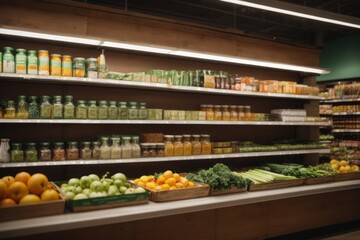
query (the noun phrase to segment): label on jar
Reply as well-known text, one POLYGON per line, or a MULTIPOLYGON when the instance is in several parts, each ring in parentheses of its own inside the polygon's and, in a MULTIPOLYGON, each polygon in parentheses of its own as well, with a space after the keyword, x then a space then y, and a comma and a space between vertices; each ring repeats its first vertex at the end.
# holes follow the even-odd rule
POLYGON ((82 108, 77 108, 76 111, 76 118, 79 119, 86 119, 87 117, 87 113, 86 108, 84 108, 80 107, 82 108))
POLYGON ((64 61, 62 62, 61 75, 64 76, 68 76, 68 77, 70 76, 71 78, 72 74, 72 63, 70 62, 64 61))
POLYGON ((34 74, 34 75, 38 74, 38 68, 37 57, 33 56, 29 56, 28 58, 27 73, 30 74, 34 74))
POLYGON ((138 113, 139 116, 137 117, 141 120, 146 120, 147 118, 147 110, 145 109, 140 109, 138 113))
POLYGON ((98 112, 99 114, 98 115, 99 119, 108 119, 108 109, 106 108, 99 108, 99 112, 98 112))
POLYGON ((39 57, 39 75, 49 75, 49 57, 47 56, 43 56, 39 57))
POLYGON ((108 118, 111 119, 117 119, 117 114, 118 116, 117 111, 117 109, 109 109, 108 114, 108 118))
POLYGON ((6 58, 6 54, 4 55, 3 64, 3 72, 6 73, 14 73, 15 71, 15 63, 13 59, 8 59, 6 58))
POLYGON ((126 108, 120 108, 119 117, 120 119, 124 120, 128 119, 128 109, 126 108))
POLYGON ((61 74, 61 61, 59 60, 51 60, 51 75, 54 76, 60 76, 61 74))
POLYGON ((89 107, 88 110, 88 118, 91 119, 97 119, 98 117, 98 109, 94 107, 94 108, 89 107))
POLYGON ((40 118, 48 119, 51 118, 52 112, 52 106, 41 106, 40 113, 40 118))
POLYGON ((53 108, 53 118, 58 118, 56 119, 63 118, 63 106, 61 105, 54 105, 53 108))
POLYGON ((132 120, 138 119, 138 110, 136 109, 129 109, 129 119, 132 120))
POLYGON ((64 118, 69 119, 74 118, 75 116, 75 108, 72 106, 66 106, 68 107, 64 107, 64 118))
POLYGON ((87 73, 87 77, 90 78, 98 78, 98 72, 96 71, 89 71, 88 69, 87 73))
POLYGON ((16 57, 16 69, 15 67, 16 73, 22 74, 26 74, 26 55, 19 55, 17 56, 16 57))

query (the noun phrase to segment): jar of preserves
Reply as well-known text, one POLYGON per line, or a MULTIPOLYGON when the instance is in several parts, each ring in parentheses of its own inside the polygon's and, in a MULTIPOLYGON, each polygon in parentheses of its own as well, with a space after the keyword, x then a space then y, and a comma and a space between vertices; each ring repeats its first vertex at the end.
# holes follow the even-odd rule
POLYGON ((24 152, 22 148, 22 144, 20 143, 14 143, 10 146, 12 146, 11 155, 11 162, 23 162, 24 160, 24 152))
POLYGON ((79 154, 78 143, 76 142, 68 142, 67 145, 68 145, 66 151, 66 159, 69 160, 79 160, 79 154))
POLYGON ((75 113, 76 120, 77 119, 87 119, 87 108, 85 104, 85 101, 83 100, 79 100, 78 99, 76 108, 75 113))
POLYGON ((156 146, 156 156, 159 157, 165 157, 165 144, 163 143, 157 143, 156 146))
POLYGON ((86 77, 91 78, 98 78, 98 72, 97 59, 95 58, 87 58, 86 61, 86 77))
POLYGON ((117 119, 118 115, 118 109, 116 105, 116 101, 109 101, 108 115, 108 119, 113 119, 111 120, 117 119))
POLYGON ((222 115, 221 106, 219 105, 214 105, 214 120, 219 121, 223 120, 222 119, 222 115))
POLYGON ((53 76, 61 76, 61 65, 62 61, 61 59, 61 55, 57 54, 51 54, 50 65, 50 75, 53 76))
POLYGON ((146 107, 146 103, 142 103, 144 102, 140 103, 139 102, 138 118, 140 120, 146 120, 148 115, 147 109, 146 107))
POLYGON ((15 111, 16 113, 15 106, 15 102, 11 100, 10 99, 7 103, 7 105, 4 111, 4 118, 7 119, 15 119, 15 111))
POLYGON ((64 161, 65 159, 65 154, 64 143, 62 142, 55 142, 54 144, 54 148, 52 152, 54 162, 55 161, 64 161))
POLYGON ((215 120, 215 115, 213 107, 213 105, 207 105, 206 114, 206 120, 210 120, 211 121, 215 120))
POLYGON ((122 148, 120 146, 120 138, 114 137, 115 138, 111 138, 112 142, 112 145, 110 149, 111 149, 110 152, 110 159, 120 159, 122 155, 122 148))
POLYGON ((91 142, 85 141, 81 143, 80 154, 80 159, 85 160, 90 160, 91 158, 91 154, 92 152, 90 148, 90 143, 91 142))
POLYGON ((246 121, 250 121, 251 119, 251 106, 244 106, 244 120, 246 121))
POLYGON ((24 49, 16 49, 15 64, 15 72, 19 74, 26 74, 27 61, 26 50, 24 49))
POLYGON ((237 106, 233 105, 232 105, 230 107, 230 121, 237 121, 238 119, 238 115, 237 106))
POLYGON ((202 148, 201 145, 200 139, 200 135, 192 135, 192 155, 201 155, 202 148))
POLYGON ((175 135, 174 138, 174 156, 183 156, 184 154, 184 147, 182 141, 182 135, 175 135))
POLYGON ((36 75, 38 74, 38 62, 37 51, 33 50, 29 50, 28 52, 27 61, 27 74, 31 74, 36 75))
POLYGON ((243 106, 237 106, 238 112, 238 121, 244 121, 245 117, 244 108, 243 106))
POLYGON ((103 100, 101 101, 99 101, 98 114, 98 118, 101 119, 108 119, 108 110, 107 101, 103 100))
POLYGON ((78 58, 74 58, 73 63, 73 77, 85 77, 85 59, 81 57, 76 57, 78 58))
POLYGON ((37 147, 36 143, 28 143, 26 144, 27 148, 26 146, 25 157, 25 161, 28 162, 34 162, 38 161, 37 150, 36 146, 37 147))
POLYGON ((42 101, 40 107, 40 118, 43 119, 51 119, 52 117, 53 107, 51 103, 49 101, 50 97, 48 96, 42 96, 42 101))
POLYGON ((65 98, 64 110, 64 114, 63 114, 65 119, 74 119, 75 117, 75 105, 73 103, 73 96, 69 95, 66 95, 65 98))
POLYGON ((100 150, 99 159, 110 159, 111 154, 111 150, 109 145, 108 142, 109 139, 106 137, 102 137, 101 139, 101 143, 100 150))
POLYGON ((203 155, 207 155, 211 154, 211 150, 210 135, 208 135, 204 134, 206 135, 201 135, 201 154, 203 155))
POLYGON ((230 112, 228 108, 230 106, 226 105, 222 105, 222 120, 226 121, 230 121, 230 112))
POLYGON ((88 108, 87 106, 88 112, 88 119, 98 119, 98 108, 96 104, 96 101, 95 100, 91 100, 89 101, 88 102, 88 108))
POLYGON ((171 135, 164 135, 165 140, 164 144, 165 156, 166 157, 174 156, 174 150, 173 137, 175 136, 171 135))
POLYGON ((133 158, 139 158, 141 155, 141 149, 139 143, 139 136, 132 136, 131 139, 131 151, 132 149, 131 156, 133 158))
POLYGON ((72 75, 72 57, 69 55, 64 55, 62 56, 61 67, 61 76, 67 77, 71 77, 72 75))
POLYGON ((10 47, 4 47, 3 50, 2 68, 2 69, 4 73, 15 73, 15 66, 14 49, 10 47))
POLYGON ((17 108, 16 117, 18 119, 28 119, 29 117, 29 107, 27 102, 26 101, 26 96, 22 95, 18 96, 17 108))
POLYGON ((118 105, 119 106, 118 113, 119 114, 118 118, 122 120, 126 120, 129 119, 129 110, 127 106, 127 102, 119 102, 118 105))
POLYGON ((192 155, 192 144, 190 140, 191 139, 191 135, 189 135, 185 134, 184 136, 183 134, 183 149, 184 147, 183 155, 186 156, 192 155))
POLYGON ((53 99, 53 118, 56 119, 62 119, 64 118, 63 114, 64 110, 64 107, 62 103, 62 96, 54 96, 53 99))
POLYGON ((141 145, 140 143, 141 152, 141 156, 144 157, 150 157, 150 155, 148 145, 150 144, 146 143, 142 143, 141 145))
POLYGON ((92 144, 91 155, 91 159, 97 160, 100 159, 100 151, 99 142, 97 141, 93 141, 92 144))
POLYGON ((41 75, 49 75, 49 54, 47 50, 39 50, 38 53, 38 60, 39 64, 38 69, 39 69, 38 74, 41 75))
POLYGON ((128 136, 124 136, 122 139, 121 149, 122 153, 122 158, 125 159, 131 158, 132 154, 132 149, 130 139, 132 139, 128 136))
POLYGON ((48 142, 43 142, 41 143, 40 144, 40 148, 39 152, 40 158, 39 156, 39 161, 51 161, 51 151, 49 147, 50 147, 50 143, 48 142))
POLYGON ((138 112, 137 103, 135 102, 130 102, 129 105, 129 120, 137 120, 138 118, 138 112))

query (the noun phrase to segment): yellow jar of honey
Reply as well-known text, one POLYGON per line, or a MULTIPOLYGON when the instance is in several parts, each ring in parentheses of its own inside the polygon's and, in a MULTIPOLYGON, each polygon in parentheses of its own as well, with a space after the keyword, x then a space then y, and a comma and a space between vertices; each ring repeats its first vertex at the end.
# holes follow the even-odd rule
POLYGON ((51 55, 50 68, 50 75, 53 76, 61 76, 61 55, 57 54, 53 54, 51 55))
POLYGON ((69 55, 64 55, 62 56, 61 69, 61 76, 70 77, 72 76, 72 57, 69 55))

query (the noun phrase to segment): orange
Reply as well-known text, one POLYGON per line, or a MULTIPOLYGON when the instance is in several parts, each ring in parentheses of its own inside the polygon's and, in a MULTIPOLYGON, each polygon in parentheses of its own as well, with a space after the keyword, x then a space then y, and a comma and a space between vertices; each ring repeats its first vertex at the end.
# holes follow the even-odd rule
POLYGON ((332 159, 330 162, 331 165, 339 163, 339 161, 335 159, 332 159))
POLYGON ((344 166, 344 167, 348 165, 348 162, 344 160, 341 160, 339 163, 340 166, 344 166))
POLYGON ((355 165, 352 165, 351 167, 351 171, 354 172, 358 172, 359 170, 359 166, 355 165))
POLYGON ((16 205, 16 203, 13 199, 9 198, 7 198, 3 199, 0 203, 0 206, 9 206, 16 205))
POLYGON ((16 202, 19 202, 20 199, 29 193, 29 191, 26 185, 22 182, 17 181, 10 185, 7 190, 7 196, 12 199, 16 202))
POLYGON ((169 190, 173 190, 177 189, 176 186, 171 186, 169 190))
POLYGON ((195 186, 194 182, 189 181, 188 184, 188 186, 186 187, 190 188, 195 187, 195 186))
POLYGON ((139 179, 146 184, 148 181, 149 183, 149 178, 147 176, 143 176, 139 179))
POLYGON ((48 189, 44 191, 41 195, 41 200, 44 201, 50 201, 57 200, 59 199, 59 195, 57 191, 53 189, 48 189))
POLYGON ((178 173, 174 173, 173 176, 173 177, 176 181, 177 182, 181 181, 180 180, 180 175, 178 173))
POLYGON ((15 181, 19 181, 25 183, 26 185, 28 181, 31 176, 28 172, 21 172, 17 174, 16 173, 15 180, 15 181))
POLYGON ((141 181, 140 181, 136 184, 142 187, 145 187, 145 183, 141 181))
POLYGON ((6 182, 0 179, 0 200, 5 198, 7 194, 7 189, 8 187, 6 182))
POLYGON ((165 179, 167 179, 173 176, 173 172, 170 170, 168 170, 164 172, 163 175, 165 179))
POLYGON ((15 178, 11 176, 6 176, 1 179, 4 181, 5 181, 8 187, 13 183, 15 182, 15 178))
POLYGON ((345 169, 346 174, 347 173, 351 171, 351 167, 348 165, 344 167, 345 169))
POLYGON ((175 184, 176 188, 183 188, 183 184, 180 182, 178 182, 175 184))
POLYGON ((165 183, 169 185, 171 188, 171 186, 175 186, 176 180, 174 178, 170 177, 171 178, 166 179, 165 183))
POLYGON ((21 199, 19 203, 20 204, 29 204, 34 203, 41 202, 41 200, 37 195, 33 194, 28 194, 26 195, 22 198, 21 199))
POLYGON ((343 166, 341 166, 338 171, 342 173, 346 172, 345 171, 345 167, 343 166))
POLYGON ((155 181, 155 177, 152 175, 148 175, 150 176, 146 176, 148 177, 148 181, 155 181))
POLYGON ((156 183, 160 185, 166 182, 164 181, 166 180, 163 175, 161 175, 156 179, 156 183))
POLYGON ((162 187, 158 185, 157 185, 154 190, 157 191, 161 191, 162 189, 162 187))
POLYGON ((187 187, 189 182, 188 179, 184 178, 186 177, 181 177, 180 181, 183 185, 184 189, 185 188, 187 187))
POLYGON ((334 163, 336 164, 332 164, 331 166, 334 170, 338 170, 340 166, 339 165, 338 163, 334 163))
POLYGON ((39 195, 44 191, 47 189, 48 183, 48 179, 45 175, 40 173, 35 173, 37 174, 33 174, 29 179, 27 184, 29 189, 31 193, 38 195, 39 195))
POLYGON ((150 182, 146 183, 145 187, 149 189, 155 189, 156 188, 156 184, 153 182, 150 182))
POLYGON ((170 186, 169 185, 165 183, 166 184, 162 184, 161 186, 162 190, 169 190, 170 188, 170 186))
POLYGON ((137 183, 140 182, 140 178, 136 178, 134 181, 135 184, 139 184, 137 183))

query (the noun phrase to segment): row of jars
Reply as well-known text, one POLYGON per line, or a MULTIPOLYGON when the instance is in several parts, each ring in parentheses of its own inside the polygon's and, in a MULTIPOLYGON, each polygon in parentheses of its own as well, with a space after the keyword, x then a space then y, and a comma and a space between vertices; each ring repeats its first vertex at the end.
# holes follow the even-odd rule
POLYGON ((201 155, 206 155, 211 154, 211 150, 210 135, 190 135, 186 134, 184 135, 164 135, 164 153, 165 157, 178 156, 201 155))
POLYGON ((52 54, 49 57, 49 52, 46 50, 34 50, 16 49, 15 54, 14 53, 14 49, 10 47, 3 47, 3 53, 0 52, 0 72, 9 73, 44 75, 59 76, 72 77, 70 76, 79 77, 98 78, 98 71, 99 73, 99 78, 105 78, 106 76, 102 77, 103 73, 98 70, 104 68, 98 66, 98 58, 87 58, 77 57, 72 60, 72 56, 68 55, 52 54))
POLYGON ((344 112, 351 113, 356 112, 360 112, 360 105, 340 105, 338 106, 332 106, 332 111, 335 113, 344 112))
POLYGON ((9 100, 3 112, 0 106, 0 118, 13 119, 90 119, 128 119, 132 120, 141 119, 139 120, 147 119, 147 112, 146 103, 108 101, 104 100, 98 101, 93 100, 87 101, 78 99, 76 107, 73 102, 73 96, 69 95, 65 96, 65 101, 63 105, 62 100, 62 96, 53 96, 51 101, 49 96, 41 96, 41 103, 37 104, 38 97, 34 96, 27 97, 22 95, 18 97, 17 105, 14 101, 9 100))
POLYGON ((140 158, 141 153, 138 136, 124 136, 122 137, 102 137, 100 142, 98 141, 89 141, 77 142, 71 141, 66 143, 62 142, 55 142, 51 144, 48 142, 43 142, 39 144, 33 143, 26 143, 25 150, 22 143, 11 143, 11 162, 25 162, 48 161, 78 160, 105 159, 140 158))
POLYGON ((346 118, 346 119, 341 118, 337 118, 333 119, 333 128, 342 129, 360 129, 360 117, 354 117, 350 118, 346 118))
POLYGON ((206 120, 210 120, 221 121, 221 120, 228 121, 249 121, 254 120, 256 119, 256 115, 251 113, 251 106, 221 105, 205 105, 205 104, 200 106, 200 110, 206 112, 206 120))

